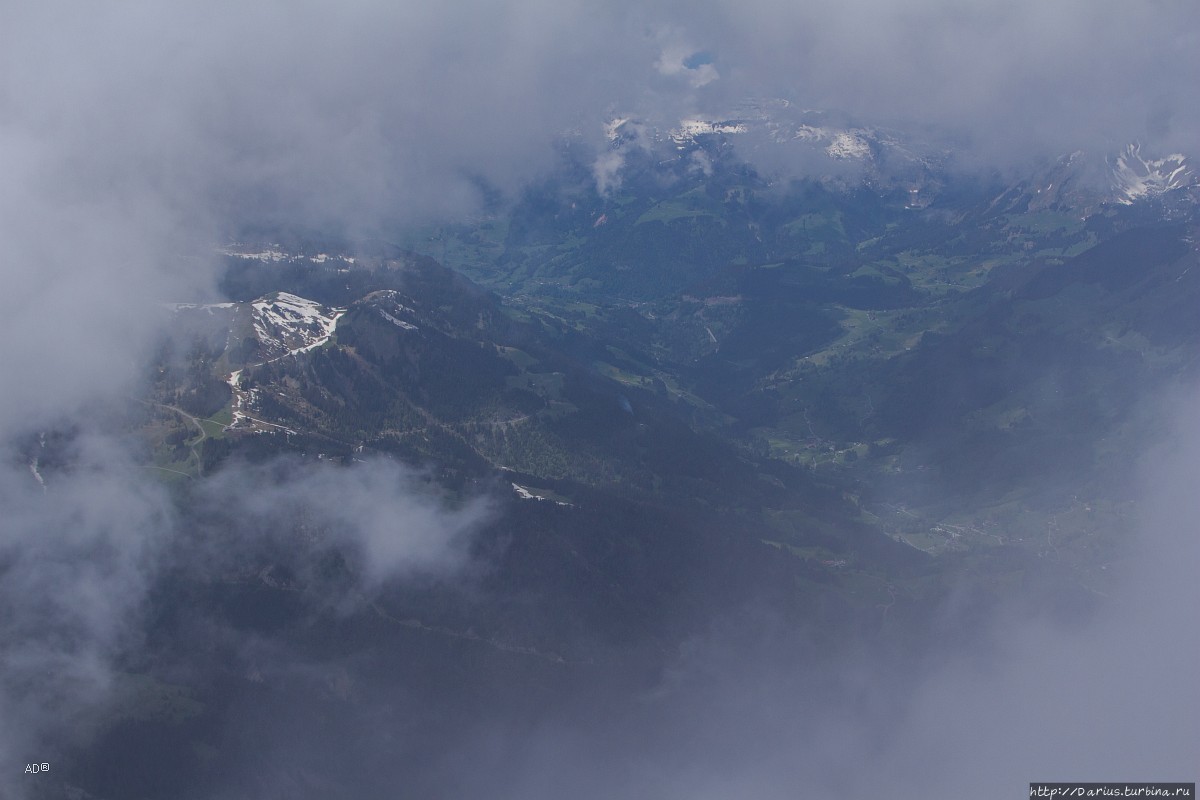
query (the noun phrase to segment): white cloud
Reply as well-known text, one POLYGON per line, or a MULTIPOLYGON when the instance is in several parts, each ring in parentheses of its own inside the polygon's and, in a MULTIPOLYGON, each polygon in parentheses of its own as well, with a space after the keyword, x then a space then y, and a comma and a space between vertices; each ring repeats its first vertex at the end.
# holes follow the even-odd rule
POLYGON ((654 66, 661 75, 684 78, 692 88, 700 88, 718 80, 720 76, 715 66, 708 62, 688 66, 687 61, 697 54, 695 48, 679 42, 672 42, 664 46, 660 55, 654 66))
POLYGON ((593 175, 599 194, 604 195, 619 187, 620 183, 619 173, 625 162, 624 154, 614 150, 605 150, 595 160, 593 164, 593 175))

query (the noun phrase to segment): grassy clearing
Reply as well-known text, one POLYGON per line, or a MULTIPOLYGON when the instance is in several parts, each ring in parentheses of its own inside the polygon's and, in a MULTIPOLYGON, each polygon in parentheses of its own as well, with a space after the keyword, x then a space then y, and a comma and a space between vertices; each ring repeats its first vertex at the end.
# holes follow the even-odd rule
POLYGON ((676 197, 660 202, 645 212, 635 221, 634 226, 656 221, 666 223, 682 219, 692 219, 700 217, 709 217, 720 220, 719 207, 713 209, 713 202, 700 187, 676 197))
POLYGON ((197 421, 203 430, 206 437, 217 439, 225 436, 225 428, 228 422, 223 423, 212 419, 207 419, 197 418, 197 421))
POLYGON ((563 373, 526 373, 519 375, 506 377, 506 383, 509 388, 522 389, 535 392, 551 402, 560 399, 565 381, 563 373))
POLYGON ((500 355, 513 363, 523 371, 528 369, 532 366, 537 363, 537 359, 525 352, 515 347, 497 346, 500 355))
POLYGON ((643 376, 626 371, 614 365, 601 361, 595 361, 594 365, 596 369, 600 374, 624 384, 632 386, 641 387, 644 385, 643 376))
POLYGON ((844 240, 846 236, 841 211, 836 211, 830 214, 822 214, 814 213, 806 214, 782 226, 783 232, 794 237, 811 237, 825 234, 827 239, 829 233, 835 238, 844 240))
POLYGON ((634 224, 638 226, 654 222, 661 222, 665 224, 680 220, 707 217, 717 219, 716 215, 710 211, 691 207, 673 200, 660 203, 641 215, 634 224))
POLYGON ((1009 227, 1035 234, 1043 235, 1060 232, 1070 233, 1082 229, 1084 222, 1076 215, 1055 211, 1044 210, 1011 216, 1007 220, 1009 227))

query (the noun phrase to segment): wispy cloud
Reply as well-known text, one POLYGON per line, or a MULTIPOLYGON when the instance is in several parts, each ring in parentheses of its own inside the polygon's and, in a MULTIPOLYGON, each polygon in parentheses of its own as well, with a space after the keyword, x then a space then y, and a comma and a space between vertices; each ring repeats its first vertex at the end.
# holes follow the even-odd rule
MULTIPOLYGON (((5 769, 34 757, 30 743, 51 726, 65 725, 104 688, 113 653, 137 633, 136 610, 172 523, 168 494, 138 471, 130 449, 95 411, 136 391, 142 364, 163 323, 150 309, 158 302, 214 295, 216 267, 207 247, 245 224, 287 222, 349 233, 459 213, 478 202, 478 180, 510 190, 553 162, 555 137, 575 130, 603 145, 603 123, 611 110, 671 124, 686 114, 718 111, 746 95, 774 94, 870 116, 915 119, 964 131, 985 163, 1151 136, 1162 148, 1191 147, 1200 128, 1193 80, 1200 71, 1200 13, 1192 3, 1161 0, 1132 9, 1116 2, 894 3, 864 0, 826 6, 776 2, 673 4, 663 6, 522 0, 504 4, 469 2, 451 8, 388 3, 8 4, 0 34, 0 239, 0 421, 3 587, 0 699, 5 769), (49 427, 76 430, 71 462, 38 485, 17 443, 49 427)), ((455 564, 481 508, 451 510, 413 493, 406 474, 380 464, 350 471, 301 470, 287 479, 313 498, 351 499, 352 512, 328 519, 322 504, 308 507, 360 551, 370 579, 455 564)), ((1021 639, 998 680, 1047 687, 1048 699, 1074 697, 1058 678, 1038 679, 1037 641, 1021 639)), ((1177 610, 1195 599, 1176 578, 1138 617, 1160 620, 1162 635, 1184 624, 1177 610)), ((252 470, 248 482, 261 495, 235 494, 249 514, 263 514, 301 498, 252 470)), ((1084 652, 1104 650, 1109 635, 1155 644, 1128 619, 1078 642, 1084 652)), ((1095 678, 1106 691, 1146 665, 1126 659, 1095 678)), ((1177 662, 1165 660, 1151 679, 1175 688, 1177 662)), ((1159 527, 1184 526, 1193 518, 1182 510, 1159 527)), ((930 688, 929 707, 954 698, 930 688)))

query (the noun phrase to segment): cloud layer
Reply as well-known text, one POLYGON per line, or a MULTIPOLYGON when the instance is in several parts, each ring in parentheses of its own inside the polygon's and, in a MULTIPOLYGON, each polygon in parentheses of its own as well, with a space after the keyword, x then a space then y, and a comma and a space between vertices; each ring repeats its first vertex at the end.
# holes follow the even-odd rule
MULTIPOLYGON (((866 0, 827 5, 770 2, 623 4, 518 0, 502 4, 470 0, 450 7, 407 3, 7 3, 0 33, 0 215, 0 453, 3 669, 0 706, 9 734, 0 740, 4 766, 39 757, 26 750, 43 725, 66 725, 108 681, 112 655, 137 629, 130 624, 172 523, 167 496, 137 471, 127 447, 94 412, 135 392, 141 366, 162 322, 151 310, 157 302, 213 296, 216 270, 209 246, 251 224, 286 223, 351 234, 468 211, 477 203, 480 180, 509 191, 554 162, 554 139, 572 131, 602 146, 603 121, 628 114, 669 126, 686 114, 720 113, 748 95, 780 95, 807 106, 840 108, 864 117, 912 120, 958 130, 985 164, 1145 138, 1166 149, 1186 148, 1198 139, 1194 76, 1200 73, 1200 12, 1192 3, 1163 0, 1132 7, 1109 0, 886 3, 866 0), (76 430, 73 466, 38 484, 18 443, 48 427, 76 430)), ((390 567, 454 561, 441 533, 458 543, 480 511, 450 512, 405 493, 402 476, 381 467, 329 478, 300 475, 297 487, 352 496, 367 513, 350 527, 380 581, 390 567), (393 517, 416 518, 418 535, 401 548, 390 534, 393 517)), ((1153 647, 1160 636, 1140 636, 1137 620, 1153 617, 1165 630, 1182 621, 1171 611, 1196 598, 1169 594, 1112 629, 1057 655, 1104 651, 1116 636, 1153 647)), ((1038 641, 1021 639, 1012 664, 994 680, 1039 683, 1038 641)), ((1106 691, 1142 667, 1130 656, 1095 676, 1106 691)), ((929 710, 959 701, 952 680, 928 689, 929 710)), ((1044 698, 1071 698, 1071 687, 1050 670, 1044 698)), ((252 482, 262 503, 284 504, 287 491, 252 482)), ((993 679, 958 678, 966 698, 977 697, 993 679)), ((1166 661, 1150 679, 1176 687, 1176 661, 1166 661)), ((1179 513, 1159 527, 1170 530, 1195 517, 1179 513)), ((914 722, 933 748, 945 738, 914 722)), ((1117 701, 1110 713, 1135 713, 1117 701)))
MULTIPOLYGON (((1022 794, 1035 781, 1193 781, 1200 744, 1200 690, 1192 666, 1200 655, 1200 629, 1193 622, 1200 594, 1193 576, 1200 561, 1200 511, 1193 485, 1200 468, 1200 429, 1191 410, 1163 410, 1174 418, 1172 446, 1156 453, 1142 480, 1142 519, 1121 560, 1111 566, 1112 581, 1085 619, 1066 620, 1015 595, 981 609, 948 594, 922 623, 904 628, 905 642, 853 635, 838 646, 813 640, 766 609, 735 609, 685 646, 659 682, 635 702, 599 700, 574 715, 547 713, 526 734, 498 743, 501 735, 489 730, 465 756, 464 795, 530 798, 578 797, 735 798, 975 797, 996 800, 1022 794)), ((1036 593, 1037 579, 1028 579, 1025 587, 1036 593)))

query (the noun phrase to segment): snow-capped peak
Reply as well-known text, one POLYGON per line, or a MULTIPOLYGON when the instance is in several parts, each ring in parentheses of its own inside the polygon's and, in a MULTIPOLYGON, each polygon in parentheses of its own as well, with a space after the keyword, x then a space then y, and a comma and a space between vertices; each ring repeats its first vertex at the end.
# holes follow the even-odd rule
POLYGON ((630 121, 629 118, 617 117, 604 124, 607 139, 611 142, 618 140, 621 134, 620 130, 626 123, 630 121))
POLYGON ((357 262, 355 258, 344 254, 320 252, 307 254, 288 252, 278 243, 261 244, 249 243, 231 243, 216 249, 218 253, 225 256, 246 261, 259 261, 265 263, 307 263, 323 264, 337 261, 351 266, 357 262))
POLYGON ((309 351, 325 343, 333 334, 338 319, 344 311, 337 309, 330 309, 314 301, 285 292, 280 292, 260 299, 252 303, 255 335, 263 349, 269 356, 279 356, 309 351))
POLYGON ((1112 185, 1117 201, 1123 204, 1131 204, 1140 198, 1158 195, 1171 190, 1185 187, 1196 183, 1196 175, 1187 157, 1181 154, 1172 154, 1160 159, 1148 159, 1142 156, 1140 144, 1135 142, 1127 146, 1111 163, 1112 185))
POLYGON ((682 146, 692 141, 698 136, 720 134, 733 134, 746 133, 749 129, 745 122, 736 120, 718 121, 712 121, 700 119, 683 119, 678 127, 670 132, 670 137, 677 145, 682 146))
POLYGON ((854 132, 843 131, 833 134, 831 143, 826 147, 826 152, 832 159, 869 159, 871 155, 870 145, 862 136, 854 132))
MULTIPOLYGON (((876 147, 882 147, 908 157, 902 160, 918 160, 906 151, 897 139, 888 137, 873 129, 835 121, 828 114, 804 109, 792 109, 786 101, 768 101, 758 100, 741 104, 734 116, 712 117, 692 117, 681 119, 677 126, 666 131, 651 129, 651 138, 672 143, 678 151, 687 151, 699 144, 705 137, 761 134, 780 145, 794 144, 819 149, 832 161, 874 162, 876 147)), ((618 146, 635 120, 616 117, 605 126, 605 133, 611 143, 618 146)))

